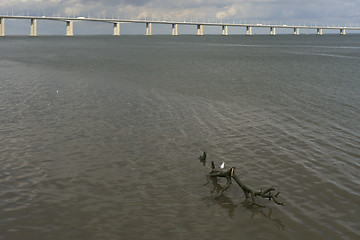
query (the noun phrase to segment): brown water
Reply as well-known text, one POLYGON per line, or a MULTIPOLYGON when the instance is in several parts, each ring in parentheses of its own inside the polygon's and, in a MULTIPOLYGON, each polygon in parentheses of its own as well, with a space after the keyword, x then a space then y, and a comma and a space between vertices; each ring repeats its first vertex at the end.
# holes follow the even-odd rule
POLYGON ((40 37, 35 39, 24 37, 6 37, 0 39, 0 239, 356 239, 360 237, 360 42, 360 35, 328 36, 251 36, 203 36, 155 36, 148 38, 142 36, 100 37, 40 37), (226 161, 226 169, 234 166, 242 181, 256 189, 272 186, 281 192, 278 198, 287 205, 281 206, 266 200, 258 199, 266 208, 250 207, 239 187, 234 184, 220 200, 214 200, 213 184, 203 185, 210 170, 210 161, 215 161, 217 166, 226 161), (207 163, 204 167, 198 159, 203 150, 209 154, 207 163))

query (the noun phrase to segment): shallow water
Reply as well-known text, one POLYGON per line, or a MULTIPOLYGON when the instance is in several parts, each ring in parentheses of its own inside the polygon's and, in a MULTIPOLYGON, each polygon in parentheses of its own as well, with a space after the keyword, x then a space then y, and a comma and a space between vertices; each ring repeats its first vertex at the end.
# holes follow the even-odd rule
POLYGON ((190 36, 122 36, 118 38, 101 36, 67 38, 63 37, 4 37, 0 41, 0 239, 265 239, 354 239, 360 237, 360 106, 360 35, 288 36, 206 36, 202 37, 190 36), (266 208, 250 207, 239 187, 234 184, 221 199, 215 200, 212 183, 205 185, 212 161, 218 166, 225 160, 227 169, 234 166, 242 181, 256 189, 272 186, 282 193, 278 196, 286 205, 280 206, 266 200, 258 199, 266 208), (208 160, 205 166, 197 160, 202 151, 208 152, 208 160))

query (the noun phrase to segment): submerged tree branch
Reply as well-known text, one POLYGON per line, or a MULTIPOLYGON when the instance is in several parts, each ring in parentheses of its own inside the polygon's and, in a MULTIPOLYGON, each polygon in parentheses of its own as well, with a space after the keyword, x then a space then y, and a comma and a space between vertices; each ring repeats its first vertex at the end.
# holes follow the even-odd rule
POLYGON ((232 179, 236 180, 235 181, 240 187, 244 193, 244 194, 247 200, 248 199, 250 195, 252 201, 251 204, 256 206, 263 207, 265 207, 256 202, 256 197, 260 197, 270 199, 268 200, 273 200, 276 204, 280 205, 284 205, 285 204, 279 201, 278 201, 277 197, 279 193, 274 194, 275 188, 271 187, 266 189, 266 190, 255 191, 251 188, 242 182, 239 177, 235 174, 235 166, 230 169, 226 171, 217 170, 215 166, 214 162, 211 163, 212 167, 211 172, 210 171, 209 177, 214 178, 220 177, 225 178, 227 182, 222 187, 218 193, 217 192, 216 198, 218 198, 229 188, 232 183, 232 179))

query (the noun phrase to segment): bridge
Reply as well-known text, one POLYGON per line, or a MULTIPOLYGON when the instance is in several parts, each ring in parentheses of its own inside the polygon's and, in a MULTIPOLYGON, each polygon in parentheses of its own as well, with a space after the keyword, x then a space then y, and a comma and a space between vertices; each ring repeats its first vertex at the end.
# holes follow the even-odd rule
POLYGON ((210 26, 219 27, 222 35, 226 36, 229 34, 228 29, 230 27, 241 27, 246 29, 246 35, 253 35, 253 28, 269 28, 269 35, 276 35, 276 29, 288 29, 295 35, 300 35, 300 29, 313 29, 317 35, 322 35, 324 29, 331 30, 338 30, 340 35, 345 35, 347 30, 360 30, 360 27, 342 26, 335 27, 333 26, 311 26, 267 24, 227 23, 196 22, 183 21, 151 20, 140 20, 118 19, 106 19, 79 17, 64 17, 32 16, 14 16, 0 15, 0 37, 5 36, 5 19, 26 19, 30 20, 30 35, 28 36, 34 37, 38 36, 37 31, 37 22, 46 20, 51 21, 60 21, 65 23, 65 36, 74 36, 74 22, 84 21, 109 23, 113 25, 113 36, 120 36, 120 24, 125 23, 130 23, 145 24, 145 35, 149 36, 152 35, 152 24, 162 24, 171 25, 171 35, 178 35, 178 25, 190 25, 194 26, 195 34, 200 36, 204 34, 204 26, 210 26))

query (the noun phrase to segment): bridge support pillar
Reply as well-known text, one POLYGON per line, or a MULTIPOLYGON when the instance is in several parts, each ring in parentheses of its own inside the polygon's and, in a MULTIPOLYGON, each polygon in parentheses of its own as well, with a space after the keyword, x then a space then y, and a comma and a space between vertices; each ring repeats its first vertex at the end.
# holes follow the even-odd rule
POLYGON ((276 34, 276 28, 274 27, 270 27, 270 35, 275 36, 276 34))
POLYGON ((228 36, 228 26, 224 25, 223 27, 222 25, 222 35, 224 36, 228 36))
POLYGON ((30 33, 30 37, 36 37, 37 35, 37 19, 31 19, 30 23, 31 21, 30 33))
POLYGON ((6 36, 5 35, 5 20, 4 22, 5 19, 4 18, 0 18, 0 37, 6 36))
POLYGON ((317 35, 323 35, 323 30, 320 28, 318 28, 317 31, 317 35))
POLYGON ((346 30, 343 28, 344 29, 340 29, 340 35, 345 35, 346 34, 346 30))
POLYGON ((73 31, 73 21, 66 21, 66 36, 74 36, 73 31))
POLYGON ((151 36, 152 34, 152 23, 146 23, 146 34, 144 35, 148 36, 151 36))
POLYGON ((120 36, 120 23, 114 23, 113 26, 113 36, 120 36))
POLYGON ((251 26, 247 26, 246 29, 246 34, 247 36, 251 36, 252 34, 252 27, 251 26))
POLYGON ((294 28, 293 36, 294 35, 299 35, 300 34, 299 29, 300 28, 294 28))
POLYGON ((174 36, 178 35, 178 24, 172 24, 172 35, 174 36))
POLYGON ((197 27, 197 35, 200 36, 204 35, 203 26, 202 24, 198 24, 197 27))

